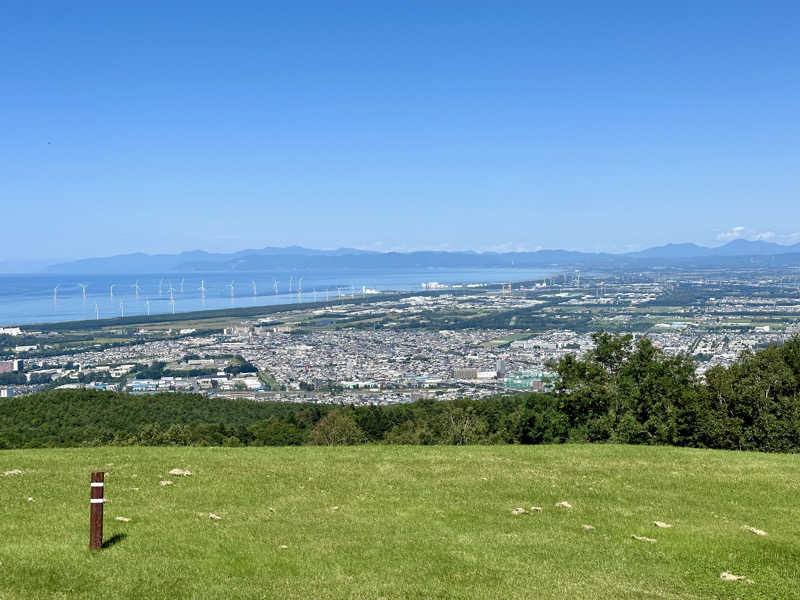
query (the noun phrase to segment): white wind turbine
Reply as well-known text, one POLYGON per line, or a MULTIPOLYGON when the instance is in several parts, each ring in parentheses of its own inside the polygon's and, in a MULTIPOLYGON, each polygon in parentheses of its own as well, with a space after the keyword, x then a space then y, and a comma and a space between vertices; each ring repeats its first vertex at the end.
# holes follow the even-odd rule
POLYGON ((256 297, 257 295, 257 287, 255 279, 254 281, 253 279, 252 284, 253 296, 256 297))
POLYGON ((135 296, 138 301, 140 291, 139 281, 138 280, 131 286, 134 288, 135 292, 135 296))
POLYGON ((113 294, 114 288, 118 285, 116 284, 111 284, 109 290, 110 288, 110 299, 113 300, 113 294))
POLYGON ((53 292, 53 302, 56 303, 57 301, 57 292, 60 286, 60 284, 58 284, 54 287, 53 292))
POLYGON ((278 281, 276 280, 274 280, 273 288, 274 290, 274 294, 277 296, 279 292, 278 287, 278 281))
POLYGON ((82 290, 82 298, 84 303, 85 303, 87 299, 86 292, 87 287, 88 289, 88 284, 80 283, 78 285, 82 290))
POLYGON ((229 287, 230 289, 230 293, 232 300, 235 296, 235 281, 231 281, 231 283, 229 284, 225 284, 225 287, 229 287))
POLYGON ((150 316, 150 301, 148 297, 145 301, 146 307, 146 315, 149 316, 150 316))

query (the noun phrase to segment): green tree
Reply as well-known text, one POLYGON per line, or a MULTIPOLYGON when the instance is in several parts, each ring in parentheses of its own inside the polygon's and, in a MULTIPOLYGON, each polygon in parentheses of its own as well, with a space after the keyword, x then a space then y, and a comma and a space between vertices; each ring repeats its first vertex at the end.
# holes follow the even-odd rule
POLYGON ((478 416, 473 407, 462 407, 449 405, 442 416, 441 435, 441 442, 446 444, 459 445, 466 445, 485 441, 488 428, 487 422, 478 416))
POLYGON ((274 417, 270 417, 269 419, 252 424, 248 429, 254 440, 257 445, 276 446, 290 446, 301 445, 306 442, 307 433, 295 425, 291 423, 281 421, 274 417))
POLYGON ((314 427, 311 433, 310 443, 313 445, 352 445, 362 443, 365 437, 363 431, 359 428, 354 419, 350 414, 346 414, 340 411, 332 411, 323 417, 314 427))
POLYGON ((395 426, 385 434, 385 443, 401 445, 429 445, 435 443, 435 437, 428 427, 424 424, 417 423, 411 420, 407 420, 395 426))

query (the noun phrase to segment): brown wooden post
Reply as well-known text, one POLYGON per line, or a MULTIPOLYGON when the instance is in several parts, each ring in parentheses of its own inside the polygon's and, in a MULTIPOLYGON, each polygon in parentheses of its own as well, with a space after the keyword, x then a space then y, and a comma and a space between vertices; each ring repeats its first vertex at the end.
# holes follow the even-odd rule
POLYGON ((103 513, 104 491, 104 472, 93 472, 91 476, 90 492, 90 550, 98 550, 102 548, 103 540, 103 513))

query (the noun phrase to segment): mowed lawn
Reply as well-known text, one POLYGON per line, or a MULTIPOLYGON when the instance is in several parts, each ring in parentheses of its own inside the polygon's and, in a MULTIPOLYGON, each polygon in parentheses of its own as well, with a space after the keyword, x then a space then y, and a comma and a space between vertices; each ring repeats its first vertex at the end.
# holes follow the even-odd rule
POLYGON ((0 598, 393 598, 800 598, 800 456, 605 445, 562 446, 438 447, 365 446, 346 448, 114 448, 0 451, 0 598), (116 542, 100 552, 88 551, 89 477, 92 470, 106 470, 105 538, 116 542), (719 580, 724 571, 749 578, 752 582, 719 580), (193 471, 189 478, 167 475, 175 467, 193 471), (745 524, 766 531, 765 537, 744 530, 745 524), (561 500, 572 504, 572 510, 554 508, 561 500), (654 526, 655 519, 673 525, 666 530, 654 526), (631 539, 633 534, 655 539, 653 543, 631 539), (516 507, 526 508, 526 514, 512 515, 516 507), (24 473, 2 475, 17 468, 24 473), (175 482, 162 488, 160 480, 175 482))

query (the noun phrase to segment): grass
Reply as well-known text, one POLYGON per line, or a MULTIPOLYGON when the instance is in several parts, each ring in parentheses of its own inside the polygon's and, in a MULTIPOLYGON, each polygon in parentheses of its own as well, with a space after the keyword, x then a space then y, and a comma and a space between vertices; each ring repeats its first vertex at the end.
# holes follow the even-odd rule
POLYGON ((0 598, 427 598, 800 598, 800 457, 669 448, 573 445, 569 446, 280 448, 118 448, 0 451, 0 598), (115 542, 101 552, 88 551, 89 472, 106 470, 105 539, 115 542), (720 581, 722 570, 746 576, 755 583, 720 581), (512 516, 512 508, 543 506, 541 513, 512 516), (170 477, 166 473, 176 466, 194 471, 191 477, 170 477), (745 524, 768 531, 763 538, 743 530, 745 524), (632 533, 657 539, 656 543, 636 542, 632 533), (672 529, 656 529, 654 519, 672 523, 672 529), (566 500, 573 510, 555 509, 554 503, 566 500), (23 475, 1 476, 10 469, 23 469, 23 475), (174 486, 160 487, 162 479, 172 479, 174 486), (116 515, 133 519, 127 524, 115 520, 116 515), (209 518, 210 511, 222 517, 218 522, 209 518))

